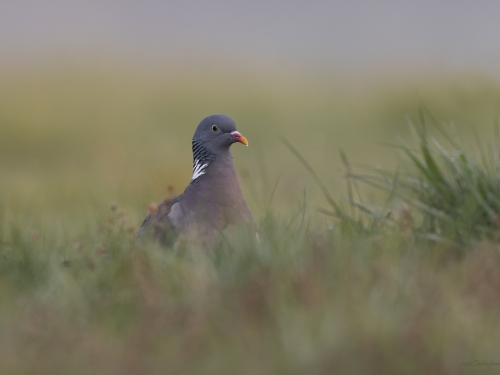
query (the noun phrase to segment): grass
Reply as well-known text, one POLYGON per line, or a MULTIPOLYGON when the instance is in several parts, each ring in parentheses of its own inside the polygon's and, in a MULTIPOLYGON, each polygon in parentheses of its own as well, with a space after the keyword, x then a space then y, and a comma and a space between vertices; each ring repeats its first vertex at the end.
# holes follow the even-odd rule
MULTIPOLYGON (((372 230, 377 228, 379 224, 401 231, 402 227, 410 227, 416 236, 434 241, 448 242, 457 246, 468 245, 472 242, 484 239, 496 241, 498 237, 500 207, 498 197, 498 189, 500 185, 499 162, 499 148, 500 142, 498 124, 495 125, 495 137, 485 147, 475 132, 477 156, 465 149, 453 127, 446 128, 430 114, 421 109, 418 127, 410 120, 410 126, 415 142, 415 148, 410 147, 400 139, 397 145, 390 144, 399 152, 401 163, 396 173, 367 166, 368 174, 353 173, 344 154, 342 154, 347 173, 349 197, 348 202, 371 218, 372 230), (387 196, 385 207, 377 209, 370 208, 362 203, 354 201, 351 183, 359 182, 385 192, 387 196), (433 128, 452 147, 447 149, 436 138, 429 135, 428 121, 432 122, 433 128), (394 216, 393 211, 400 212, 400 216, 394 216)), ((342 219, 342 215, 337 211, 332 214, 342 219)), ((370 232, 366 227, 361 229, 370 232)))
MULTIPOLYGON (((200 74, 179 79, 173 74, 149 76, 103 71, 30 72, 2 77, 0 113, 0 340, 1 374, 153 374, 178 373, 189 374, 416 373, 465 374, 487 366, 464 366, 464 361, 500 362, 497 353, 500 331, 498 318, 500 278, 497 230, 498 138, 480 145, 465 140, 464 145, 427 112, 412 122, 413 146, 402 119, 411 103, 401 99, 410 88, 377 85, 362 96, 308 77, 290 81, 278 75, 234 81, 242 75, 227 76, 224 89, 214 84, 218 77, 200 74), (214 107, 235 116, 251 147, 233 150, 244 193, 259 223, 261 243, 248 240, 244 234, 210 251, 180 246, 168 251, 153 245, 139 249, 132 236, 151 202, 162 199, 171 184, 177 194, 189 179, 191 126, 214 107), (394 134, 401 134, 396 157, 375 144, 377 140, 393 142, 394 134), (359 173, 359 163, 384 165, 359 173), (212 95, 202 100, 199 88, 211 88, 212 95), (346 151, 337 157, 339 144, 346 151)), ((456 110, 458 132, 462 132, 469 119, 483 120, 483 112, 493 111, 498 89, 489 82, 468 78, 456 83, 427 83, 420 94, 440 117, 456 110)), ((478 140, 491 129, 478 128, 478 140)))
POLYGON ((388 237, 335 239, 333 231, 306 228, 297 220, 292 224, 270 217, 261 223, 261 243, 256 246, 244 241, 233 245, 231 250, 219 248, 210 253, 188 248, 169 251, 155 247, 143 250, 136 247, 122 211, 110 212, 112 220, 101 223, 100 230, 83 235, 84 241, 72 245, 72 251, 52 248, 56 238, 23 235, 16 229, 3 239, 0 283, 2 291, 1 347, 7 359, 0 364, 3 373, 160 373, 295 373, 312 372, 389 373, 468 373, 461 365, 464 360, 494 359, 496 343, 500 336, 497 312, 500 305, 497 292, 500 282, 497 247, 491 243, 476 243, 461 260, 452 249, 388 237))

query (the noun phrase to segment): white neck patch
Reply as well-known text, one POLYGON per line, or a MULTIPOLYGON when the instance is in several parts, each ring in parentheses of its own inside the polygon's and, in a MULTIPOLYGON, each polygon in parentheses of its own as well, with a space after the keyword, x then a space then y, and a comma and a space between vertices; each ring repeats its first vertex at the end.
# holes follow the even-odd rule
POLYGON ((195 160, 193 167, 193 173, 192 177, 191 182, 193 181, 202 175, 206 173, 206 169, 209 164, 208 162, 203 164, 198 160, 195 160))

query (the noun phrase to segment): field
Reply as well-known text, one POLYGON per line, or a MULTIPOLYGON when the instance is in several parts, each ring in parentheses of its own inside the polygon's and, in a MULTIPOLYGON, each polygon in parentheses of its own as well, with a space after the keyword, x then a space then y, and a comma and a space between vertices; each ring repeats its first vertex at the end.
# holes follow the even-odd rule
POLYGON ((110 63, 66 63, 6 65, 0 74, 0 374, 301 374, 305 373, 456 374, 493 371, 500 366, 499 343, 500 273, 497 188, 500 180, 495 122, 500 109, 500 83, 475 72, 460 74, 392 72, 365 77, 345 77, 331 68, 268 67, 245 65, 225 66, 188 64, 117 66, 110 63), (251 147, 233 146, 232 150, 243 191, 260 229, 260 244, 244 237, 208 252, 193 248, 139 248, 132 237, 151 203, 181 192, 190 179, 192 163, 190 140, 195 127, 204 116, 221 112, 232 116, 251 147), (410 184, 412 177, 428 185, 439 197, 410 184))

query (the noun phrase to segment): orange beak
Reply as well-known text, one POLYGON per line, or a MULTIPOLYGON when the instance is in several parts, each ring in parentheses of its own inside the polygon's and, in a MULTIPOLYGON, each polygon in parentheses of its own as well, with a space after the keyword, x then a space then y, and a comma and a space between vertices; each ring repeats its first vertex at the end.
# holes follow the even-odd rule
POLYGON ((234 131, 230 133, 232 137, 235 141, 243 144, 247 146, 248 146, 248 142, 246 138, 237 131, 234 131))

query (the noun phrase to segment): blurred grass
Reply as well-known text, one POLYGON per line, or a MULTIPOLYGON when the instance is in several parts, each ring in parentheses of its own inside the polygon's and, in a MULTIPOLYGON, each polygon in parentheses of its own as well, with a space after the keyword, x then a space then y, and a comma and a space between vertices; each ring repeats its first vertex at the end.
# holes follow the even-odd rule
MULTIPOLYGON (((392 150, 377 143, 411 139, 404 115, 414 115, 423 101, 437 118, 454 121, 465 147, 474 143, 470 128, 473 124, 480 138, 488 132, 500 108, 500 84, 478 74, 410 76, 388 74, 354 82, 330 70, 237 66, 223 67, 188 64, 159 67, 63 64, 7 66, 0 72, 0 286, 0 373, 78 374, 197 373, 414 373, 469 373, 460 363, 475 359, 500 362, 495 351, 500 337, 498 318, 500 278, 497 243, 472 241, 462 253, 453 246, 416 240, 401 211, 395 222, 405 225, 398 237, 375 231, 361 237, 356 229, 339 236, 338 221, 317 212, 317 208, 328 209, 320 190, 280 140, 283 135, 313 167, 337 202, 347 189, 339 149, 345 150, 351 164, 364 163, 390 170, 399 162, 392 150), (259 223, 262 241, 258 246, 243 238, 230 249, 222 247, 208 253, 187 248, 168 251, 154 247, 138 250, 131 236, 151 202, 163 199, 170 184, 179 194, 190 179, 192 159, 189 140, 197 123, 211 112, 231 115, 250 142, 250 148, 233 147, 234 158, 246 198, 259 223), (120 209, 108 209, 116 201, 120 209)), ((365 188, 361 193, 367 205, 380 203, 382 195, 365 188)), ((345 200, 352 201, 352 185, 345 200)))

